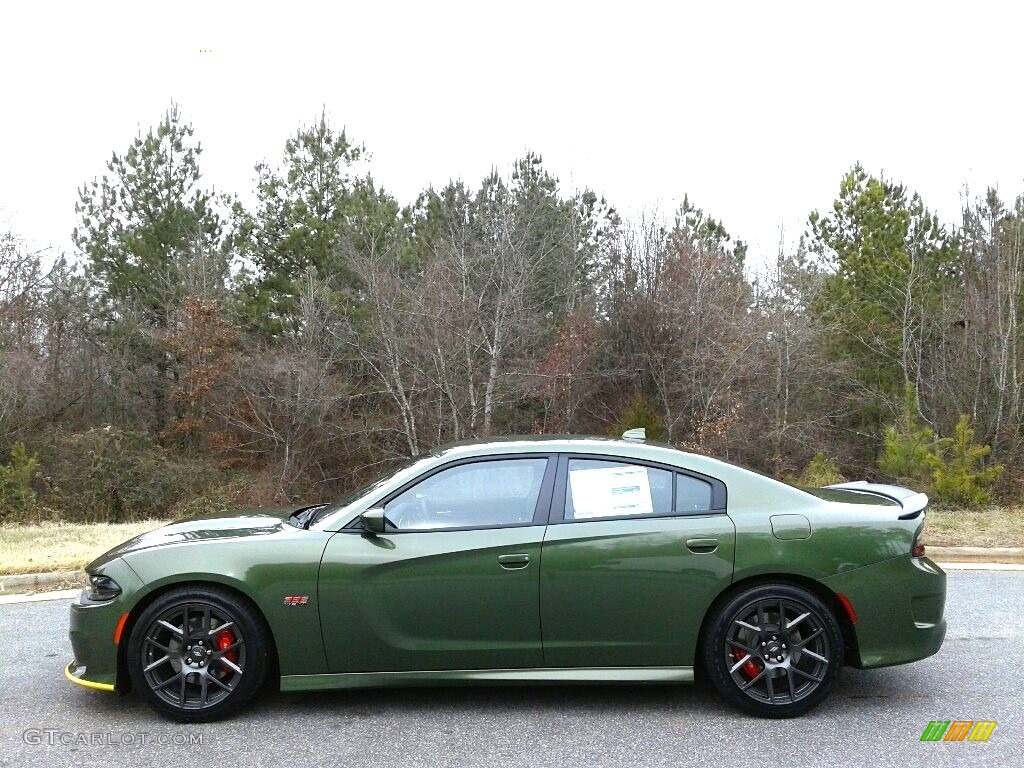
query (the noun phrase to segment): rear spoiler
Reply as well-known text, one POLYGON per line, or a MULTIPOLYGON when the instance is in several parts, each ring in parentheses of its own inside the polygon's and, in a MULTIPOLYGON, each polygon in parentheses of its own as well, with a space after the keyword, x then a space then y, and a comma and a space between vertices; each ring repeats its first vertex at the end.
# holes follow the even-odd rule
POLYGON ((892 500, 901 505, 904 511, 898 518, 902 520, 909 520, 918 517, 929 503, 927 495, 904 487, 892 485, 871 483, 861 480, 830 485, 826 488, 847 490, 881 497, 892 500))

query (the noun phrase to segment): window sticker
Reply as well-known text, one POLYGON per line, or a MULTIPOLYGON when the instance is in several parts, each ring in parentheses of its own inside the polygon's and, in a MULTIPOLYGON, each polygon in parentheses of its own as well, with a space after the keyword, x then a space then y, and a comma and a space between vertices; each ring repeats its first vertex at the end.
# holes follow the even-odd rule
POLYGON ((653 504, 647 468, 638 466, 612 466, 590 469, 570 470, 569 475, 575 519, 632 515, 653 514, 653 504))

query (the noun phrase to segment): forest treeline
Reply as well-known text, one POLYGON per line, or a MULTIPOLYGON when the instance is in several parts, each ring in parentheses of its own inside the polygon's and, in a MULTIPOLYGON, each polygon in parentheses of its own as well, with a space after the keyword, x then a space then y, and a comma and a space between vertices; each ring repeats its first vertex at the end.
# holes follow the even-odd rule
POLYGON ((373 181, 365 147, 321 116, 289 137, 279 161, 256 165, 253 191, 242 199, 216 193, 204 183, 200 142, 173 106, 157 125, 117 152, 79 192, 73 255, 31 252, 13 230, 0 238, 0 519, 123 520, 225 506, 330 499, 406 458, 451 441, 510 433, 614 433, 646 425, 649 436, 797 482, 820 483, 845 477, 903 480, 954 503, 986 502, 990 495, 1019 496, 1024 471, 1022 401, 1024 197, 1005 201, 995 190, 969 201, 957 222, 942 222, 906 187, 856 166, 841 178, 833 206, 809 214, 805 236, 752 269, 745 245, 688 199, 667 224, 655 216, 625 221, 610 203, 589 190, 565 190, 534 153, 474 184, 459 180, 402 203, 373 181))

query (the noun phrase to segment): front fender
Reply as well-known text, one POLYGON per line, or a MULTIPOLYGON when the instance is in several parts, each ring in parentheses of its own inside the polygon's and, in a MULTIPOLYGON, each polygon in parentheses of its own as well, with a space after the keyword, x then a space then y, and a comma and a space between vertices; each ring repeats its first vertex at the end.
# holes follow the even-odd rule
POLYGON ((157 594, 180 584, 199 583, 218 584, 238 591, 254 603, 266 621, 276 644, 281 674, 320 674, 327 670, 320 624, 317 585, 320 561, 331 532, 295 530, 272 536, 191 542, 164 546, 128 553, 122 557, 136 573, 143 585, 135 597, 133 616, 157 594), (285 601, 286 597, 305 597, 305 601, 285 601))

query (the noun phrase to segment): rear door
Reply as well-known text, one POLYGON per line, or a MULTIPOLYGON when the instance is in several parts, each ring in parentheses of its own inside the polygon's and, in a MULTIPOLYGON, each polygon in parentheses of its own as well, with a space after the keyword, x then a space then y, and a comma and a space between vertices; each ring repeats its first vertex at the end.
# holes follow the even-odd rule
POLYGON ((545 667, 691 666, 701 620, 714 598, 731 583, 736 529, 726 513, 726 488, 720 481, 661 465, 608 456, 563 455, 559 459, 551 515, 542 550, 541 604, 545 667))
POLYGON ((549 510, 556 460, 552 455, 508 455, 452 462, 412 481, 383 501, 388 530, 376 535, 356 530, 342 531, 330 539, 321 564, 319 588, 322 630, 331 672, 522 668, 543 666, 539 612, 539 574, 541 544, 549 510))

